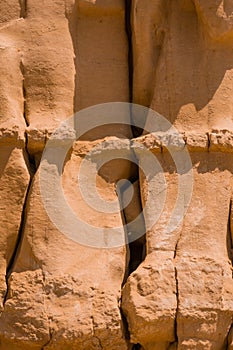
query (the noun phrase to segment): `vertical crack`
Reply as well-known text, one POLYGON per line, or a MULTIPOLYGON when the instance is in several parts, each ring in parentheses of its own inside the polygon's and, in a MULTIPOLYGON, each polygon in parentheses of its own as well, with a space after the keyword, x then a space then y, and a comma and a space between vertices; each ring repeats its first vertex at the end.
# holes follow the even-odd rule
MULTIPOLYGON (((126 240, 128 247, 129 256, 128 261, 128 270, 123 282, 123 284, 126 282, 127 278, 131 273, 137 269, 137 268, 145 258, 146 252, 146 246, 145 225, 144 218, 142 214, 142 205, 140 193, 139 178, 139 168, 135 154, 133 149, 134 156, 136 167, 131 179, 129 179, 133 185, 136 192, 137 200, 135 197, 135 202, 131 204, 126 208, 122 210, 123 214, 123 220, 125 224, 126 231, 126 240), (138 232, 133 232, 139 230, 143 231, 143 236, 136 239, 130 238, 136 233, 138 237, 138 232), (138 221, 140 227, 135 227, 131 222, 140 214, 140 218, 138 221), (136 209, 135 218, 132 217, 131 211, 135 211, 136 209), (134 208, 136 204, 137 208, 134 208)), ((131 19, 132 9, 132 0, 125 0, 125 27, 128 43, 128 70, 129 78, 128 82, 129 86, 129 102, 132 103, 133 101, 133 54, 132 31, 131 19)), ((131 104, 130 113, 131 126, 133 137, 135 137, 142 133, 142 129, 135 127, 133 119, 133 107, 131 104)), ((119 192, 119 198, 121 208, 125 208, 124 202, 127 202, 127 192, 128 188, 122 187, 119 192)))
POLYGON ((33 178, 33 176, 31 175, 28 187, 26 193, 25 197, 22 211, 21 215, 21 219, 19 228, 16 242, 15 247, 7 267, 6 274, 6 293, 4 299, 3 304, 4 306, 8 298, 9 290, 9 280, 12 272, 19 253, 21 246, 22 243, 26 220, 27 214, 27 208, 30 191, 33 178))
MULTIPOLYGON (((232 199, 230 200, 229 209, 228 223, 227 232, 227 240, 226 238, 227 244, 227 249, 228 257, 230 261, 232 266, 233 266, 233 236, 231 220, 232 212, 232 199)), ((232 272, 233 274, 233 271, 232 272)), ((233 275, 232 276, 233 278, 233 275)))
MULTIPOLYGON (((28 185, 25 196, 21 216, 20 224, 19 228, 16 242, 14 250, 7 266, 5 279, 6 281, 6 291, 5 296, 3 302, 4 306, 8 298, 9 290, 9 280, 12 272, 20 250, 24 233, 27 214, 27 208, 30 191, 35 172, 36 172, 36 165, 35 160, 30 154, 28 150, 28 136, 25 130, 25 142, 24 157, 30 176, 29 184, 28 185)), ((22 60, 20 63, 20 69, 23 77, 22 82, 22 89, 24 101, 23 108, 23 114, 25 121, 26 126, 29 126, 29 123, 27 119, 26 91, 25 84, 24 75, 25 77, 25 71, 24 66, 22 60)), ((26 5, 26 0, 24 2, 26 5)))
POLYGON ((27 16, 27 0, 19 0, 20 8, 20 17, 22 18, 26 18, 27 16))
POLYGON ((129 275, 136 270, 141 263, 145 260, 146 252, 146 246, 145 223, 144 218, 142 214, 142 206, 141 201, 139 184, 139 180, 138 180, 134 182, 134 187, 135 195, 139 197, 138 198, 136 205, 132 202, 132 209, 130 208, 128 209, 134 210, 138 218, 137 227, 137 232, 134 226, 132 228, 131 222, 128 220, 127 209, 126 207, 126 214, 128 237, 130 236, 128 235, 134 236, 135 230, 137 235, 137 237, 139 232, 139 237, 129 243, 130 258, 129 263, 129 275), (137 212, 137 206, 139 210, 137 212))
MULTIPOLYGON (((142 207, 140 194, 139 181, 137 178, 133 177, 130 179, 130 185, 128 181, 121 186, 117 187, 117 192, 121 210, 123 225, 124 223, 126 241, 127 251, 127 255, 126 261, 127 261, 125 274, 122 286, 126 283, 127 279, 131 273, 135 271, 138 267, 144 260, 146 255, 146 244, 145 223, 144 218, 142 212, 142 207)), ((136 172, 135 176, 138 176, 137 169, 136 167, 136 172)))
MULTIPOLYGON (((146 254, 146 238, 145 221, 142 212, 142 205, 139 181, 139 168, 136 156, 133 149, 136 167, 134 168, 134 172, 130 178, 131 186, 128 183, 117 190, 121 210, 122 220, 125 228, 126 244, 127 250, 125 275, 122 284, 123 287, 131 273, 136 270, 141 263, 145 260, 146 254), (126 207, 125 205, 128 201, 129 191, 130 187, 133 188, 133 196, 130 203, 126 207), (135 226, 133 222, 136 217, 140 217, 135 226), (132 238, 136 233, 136 239, 132 238), (141 230, 142 235, 138 235, 141 230)), ((128 43, 128 81, 129 91, 130 113, 131 129, 134 138, 142 134, 143 130, 134 125, 133 112, 133 105, 132 107, 133 99, 133 54, 132 31, 131 21, 132 5, 132 0, 125 0, 125 27, 128 43)), ((120 305, 119 307, 121 314, 125 338, 128 344, 128 348, 131 350, 141 350, 143 349, 140 344, 130 344, 130 334, 127 319, 120 305)))
MULTIPOLYGON (((122 284, 122 289, 131 273, 136 270, 139 265, 144 261, 146 253, 146 244, 145 225, 144 218, 142 214, 142 209, 139 185, 138 176, 138 167, 136 167, 136 172, 130 180, 131 185, 127 182, 120 187, 117 188, 117 192, 119 200, 121 211, 123 224, 125 229, 126 245, 127 252, 126 257, 126 266, 124 278, 122 284), (139 218, 138 220, 134 222, 135 218, 139 218), (125 203, 129 203, 128 205, 125 203)), ((121 299, 120 301, 120 307, 119 305, 122 320, 124 335, 127 343, 130 350, 142 350, 141 346, 138 344, 130 344, 130 335, 126 316, 125 316, 121 307, 121 299)))

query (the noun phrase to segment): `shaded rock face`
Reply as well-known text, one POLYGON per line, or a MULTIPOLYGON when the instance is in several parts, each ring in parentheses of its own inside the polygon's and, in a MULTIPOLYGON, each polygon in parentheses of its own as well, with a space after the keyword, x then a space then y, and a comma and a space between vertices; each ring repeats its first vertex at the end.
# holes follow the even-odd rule
MULTIPOLYGON (((0 350, 59 349, 87 350, 92 349, 118 350, 131 349, 158 350, 233 350, 232 319, 233 314, 232 245, 233 217, 232 213, 233 133, 233 1, 165 0, 0 0, 0 219, 0 350), (63 121, 84 108, 107 102, 133 102, 153 109, 165 117, 180 133, 184 150, 189 154, 190 166, 181 161, 178 171, 168 144, 155 137, 150 131, 147 114, 139 115, 129 107, 122 124, 117 113, 113 124, 101 125, 86 132, 69 147, 62 169, 55 166, 52 161, 41 162, 42 153, 49 137, 63 121), (65 209, 54 200, 53 183, 59 174, 65 200, 79 219, 76 229, 78 234, 83 232, 83 222, 105 232, 116 226, 122 245, 97 247, 72 240, 50 219, 41 187, 41 173, 42 169, 50 181, 45 200, 52 203, 62 222, 67 220, 65 209), (95 190, 104 202, 104 210, 94 206, 95 194, 89 185, 91 174, 95 172, 95 190), (144 171, 153 155, 161 166, 149 172, 144 171), (172 214, 177 219, 181 212, 181 221, 172 229, 168 229, 172 214), (81 190, 79 173, 84 161, 85 167, 83 178, 85 192, 81 190), (179 183, 190 174, 189 185, 180 190, 179 183), (145 130, 132 125, 140 118, 145 130), (101 164, 108 154, 113 154, 113 159, 101 164), (179 197, 180 212, 173 214, 179 197), (129 186, 121 179, 128 179, 134 186, 129 186), (107 210, 114 201, 115 211, 107 210), (141 219, 135 223, 137 215, 141 219)), ((78 118, 74 127, 81 127, 78 118)), ((64 152, 64 141, 59 151, 64 152)), ((84 234, 91 235, 91 229, 84 234)))

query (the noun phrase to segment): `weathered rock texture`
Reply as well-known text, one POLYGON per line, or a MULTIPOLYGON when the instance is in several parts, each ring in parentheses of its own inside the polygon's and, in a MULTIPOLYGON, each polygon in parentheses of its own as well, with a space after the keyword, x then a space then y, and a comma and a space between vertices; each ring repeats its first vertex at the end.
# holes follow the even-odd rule
MULTIPOLYGON (((65 349, 86 350, 93 349, 116 350, 133 349, 156 350, 233 350, 233 291, 232 268, 233 214, 232 210, 233 168, 233 2, 229 0, 29 0, 0 0, 0 297, 0 350, 65 349), (183 168, 178 172, 169 152, 169 148, 147 130, 147 119, 144 115, 145 130, 118 124, 99 127, 87 133, 70 148, 62 171, 47 161, 45 168, 50 179, 61 171, 63 190, 67 200, 76 215, 84 222, 105 229, 126 224, 126 233, 121 227, 120 234, 125 244, 119 247, 108 249, 91 248, 74 242, 63 234, 50 219, 45 209, 40 186, 41 156, 49 136, 65 120, 75 112, 95 104, 118 101, 133 102, 154 109, 170 121, 180 132, 191 158, 191 169, 183 168), (118 212, 104 214, 90 206, 82 196, 77 176, 83 160, 92 150, 97 150, 87 159, 86 181, 93 170, 97 171, 96 190, 105 201, 118 201, 118 212), (179 226, 168 233, 167 226, 177 200, 178 182, 193 170, 192 186, 181 193, 184 217, 179 226), (117 156, 127 154, 131 160, 119 159, 110 162, 99 169, 97 158, 114 149, 118 150, 117 156), (141 145, 148 149, 147 154, 155 156, 161 166, 160 170, 148 173, 142 171, 149 158, 141 150, 141 145), (129 188, 117 188, 117 181, 128 178, 133 184, 134 191, 131 202, 121 211, 130 196, 129 188), (159 210, 161 193, 167 190, 162 213, 155 224, 151 225, 159 210), (129 244, 130 236, 146 229, 146 234, 129 244), (143 207, 144 211, 137 225, 133 221, 143 207), (191 203, 186 207, 186 198, 192 190, 191 203), (146 205, 149 196, 153 199, 150 206, 146 205), (166 186, 161 185, 162 176, 166 181, 166 186)), ((55 201, 54 206, 62 219, 66 220, 63 210, 55 201)), ((133 108, 127 117, 129 123, 137 119, 133 108)), ((52 183, 47 199, 53 200, 52 183)))

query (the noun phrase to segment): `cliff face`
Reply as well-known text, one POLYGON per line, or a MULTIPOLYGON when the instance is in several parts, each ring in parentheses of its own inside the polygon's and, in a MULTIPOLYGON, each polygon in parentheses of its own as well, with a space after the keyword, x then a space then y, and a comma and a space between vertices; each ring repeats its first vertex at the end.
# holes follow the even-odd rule
POLYGON ((0 228, 0 350, 21 350, 37 349, 114 350, 141 349, 148 350, 233 350, 232 316, 233 310, 232 250, 233 128, 233 6, 232 0, 125 0, 0 0, 0 216, 2 224, 0 228), (151 108, 164 116, 150 120, 150 110, 127 104, 127 101, 151 108), (56 131, 74 112, 79 112, 74 120, 56 131), (106 105, 81 112, 85 107, 112 102, 106 105), (55 143, 46 142, 56 130, 55 143), (71 237, 66 231, 70 228, 76 235, 71 237), (80 138, 74 140, 74 128, 80 138), (179 143, 173 136, 178 133, 179 143))

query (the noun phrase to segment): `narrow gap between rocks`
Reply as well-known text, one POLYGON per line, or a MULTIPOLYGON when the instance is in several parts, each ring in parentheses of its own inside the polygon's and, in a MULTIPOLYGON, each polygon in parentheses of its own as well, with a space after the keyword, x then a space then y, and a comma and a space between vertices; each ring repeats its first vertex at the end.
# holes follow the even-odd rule
MULTIPOLYGON (((24 233, 27 214, 27 209, 29 198, 30 191, 34 175, 34 171, 31 169, 34 169, 34 164, 31 165, 29 169, 30 176, 30 180, 28 186, 25 196, 23 207, 21 215, 21 219, 17 237, 16 243, 11 257, 7 267, 6 274, 6 287, 7 285, 6 293, 4 299, 3 304, 4 306, 8 298, 9 288, 9 280, 12 272, 19 253, 21 246, 23 238, 24 233)), ((25 158, 27 158, 27 155, 25 155, 25 158)), ((30 164, 30 162, 25 162, 30 164)))
POLYGON ((127 250, 126 263, 126 269, 124 278, 122 286, 126 283, 127 279, 131 273, 137 269, 137 268, 145 258, 145 226, 144 219, 141 213, 142 210, 139 195, 138 180, 130 179, 130 187, 128 182, 120 187, 117 187, 117 192, 121 210, 122 221, 124 225, 125 233, 125 237, 127 250), (130 203, 126 207, 126 205, 130 200, 130 198, 133 191, 133 197, 130 203), (132 221, 137 218, 137 221, 132 221))
MULTIPOLYGON (((123 210, 123 219, 125 223, 126 231, 126 241, 128 245, 129 255, 127 272, 123 284, 131 273, 137 269, 137 268, 145 258, 146 250, 145 228, 145 224, 144 219, 142 215, 142 207, 140 191, 139 176, 139 168, 135 154, 134 157, 136 165, 132 177, 128 179, 131 183, 134 189, 137 193, 134 199, 134 203, 130 203, 128 207, 123 210), (136 213, 135 217, 140 213, 141 228, 140 226, 139 230, 144 231, 142 236, 135 240, 129 237, 132 235, 133 237, 135 227, 131 227, 130 223, 132 220, 132 215, 131 211, 138 210, 134 207, 135 201, 138 208, 139 213, 136 213)), ((128 53, 129 89, 129 98, 131 104, 133 100, 133 54, 132 31, 131 21, 132 5, 132 0, 125 0, 125 29, 128 41, 128 53)), ((126 196, 127 198, 127 188, 122 187, 119 192, 121 208, 124 208, 124 203, 128 199, 123 197, 126 196)), ((135 129, 132 116, 132 110, 131 108, 130 113, 131 126, 133 137, 138 136, 138 132, 137 128, 135 129)))
MULTIPOLYGON (((20 223, 16 243, 12 255, 7 266, 5 280, 6 278, 6 293, 4 299, 3 304, 4 306, 8 298, 9 290, 9 280, 12 272, 20 250, 24 233, 27 214, 27 209, 29 198, 30 191, 32 183, 36 170, 36 163, 34 157, 31 156, 28 150, 28 136, 26 130, 24 134, 25 137, 24 159, 28 169, 30 177, 29 183, 27 188, 24 200, 20 223)), ((22 89, 24 101, 23 108, 23 114, 25 121, 26 126, 29 126, 27 115, 26 96, 26 92, 24 80, 24 75, 25 73, 23 64, 21 61, 20 65, 20 69, 23 77, 22 82, 22 89)))
MULTIPOLYGON (((122 289, 131 273, 132 274, 145 259, 146 255, 146 236, 145 223, 142 211, 142 204, 140 191, 139 172, 139 167, 136 156, 134 155, 136 165, 132 177, 128 179, 131 183, 131 185, 127 184, 118 189, 118 196, 121 210, 122 220, 125 228, 126 244, 127 248, 126 265, 125 275, 122 284, 122 289), (131 194, 127 192, 131 186, 133 190, 133 196, 131 201, 127 207, 123 204, 128 202, 128 196, 131 194), (134 225, 133 222, 136 217, 140 218, 134 225), (136 233, 136 238, 134 241, 133 237, 136 233)), ((133 103, 133 54, 132 31, 131 20, 132 0, 125 0, 125 28, 128 41, 128 66, 129 82, 128 80, 129 88, 129 102, 133 103)), ((124 331, 125 338, 128 343, 129 349, 134 350, 143 350, 142 346, 139 344, 130 344, 130 334, 127 319, 120 306, 120 309, 124 331)), ((134 138, 142 134, 143 130, 138 128, 134 125, 132 105, 131 106, 130 111, 131 129, 134 138)), ((134 153, 134 149, 130 150, 134 153)))
POLYGON ((26 18, 27 16, 27 0, 19 0, 20 6, 20 18, 26 18))
MULTIPOLYGON (((124 278, 122 284, 122 289, 131 273, 135 270, 144 259, 144 255, 143 254, 144 250, 143 245, 136 242, 132 242, 128 245, 129 226, 127 212, 127 210, 124 210, 124 202, 128 200, 124 195, 128 188, 124 184, 121 188, 117 187, 117 192, 121 210, 122 221, 124 226, 125 231, 126 249, 126 266, 124 278)), ((122 308, 120 306, 120 310, 122 321, 124 336, 128 344, 128 348, 131 350, 142 350, 141 346, 138 344, 130 344, 130 334, 127 319, 123 312, 122 308)), ((135 179, 131 179, 131 185, 135 179)))
MULTIPOLYGON (((228 257, 231 264, 233 267, 233 241, 232 222, 232 197, 229 204, 228 227, 227 228, 227 235, 226 240, 228 257)), ((230 337, 231 333, 233 330, 233 324, 232 324, 229 330, 226 340, 226 350, 228 350, 229 349, 231 344, 230 345, 231 340, 230 337)), ((232 271, 232 279, 233 277, 233 269, 232 271)))
MULTIPOLYGON (((227 235, 226 239, 227 247, 228 257, 233 267, 233 245, 232 228, 231 220, 232 212, 232 201, 231 199, 229 206, 229 215, 228 220, 227 235)), ((233 275, 232 276, 233 278, 233 275)))
POLYGON ((120 204, 122 215, 122 219, 124 224, 125 230, 127 249, 128 254, 127 261, 127 267, 123 284, 123 286, 130 274, 134 272, 140 264, 144 261, 146 254, 146 246, 145 223, 144 218, 142 214, 142 207, 141 203, 139 182, 138 178, 132 178, 128 180, 130 180, 131 186, 127 183, 118 189, 118 196, 120 204), (133 195, 130 202, 130 198, 133 193, 133 195), (126 205, 127 202, 130 205, 126 205))

